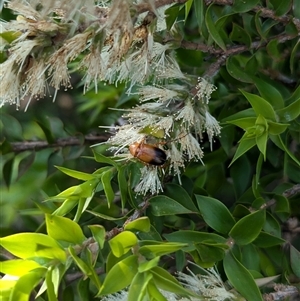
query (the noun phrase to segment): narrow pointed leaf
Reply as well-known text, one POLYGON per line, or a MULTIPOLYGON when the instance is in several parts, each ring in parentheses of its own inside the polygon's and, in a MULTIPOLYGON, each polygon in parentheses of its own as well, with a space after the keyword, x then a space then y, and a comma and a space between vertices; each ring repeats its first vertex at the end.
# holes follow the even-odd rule
POLYGON ((214 4, 211 4, 208 8, 206 12, 205 19, 206 25, 211 36, 214 41, 215 41, 217 45, 225 51, 226 50, 226 46, 219 33, 216 27, 216 20, 214 20, 213 16, 214 12, 213 10, 214 4))
POLYGON ((62 172, 70 176, 71 177, 81 180, 85 181, 94 179, 95 177, 93 175, 86 173, 85 173, 78 171, 69 169, 64 167, 56 166, 54 166, 62 172))
POLYGON ((272 121, 276 121, 276 115, 272 105, 263 98, 253 94, 243 91, 241 91, 243 94, 247 99, 253 108, 257 116, 261 114, 264 118, 269 119, 272 121))
POLYGON ((263 210, 259 210, 246 216, 239 220, 234 226, 229 233, 229 236, 233 238, 236 244, 241 245, 245 245, 250 243, 257 238, 260 233, 265 222, 265 211, 263 210))
POLYGON ((224 234, 228 234, 231 229, 234 225, 235 221, 233 217, 226 206, 218 200, 213 198, 200 195, 196 195, 196 199, 203 218, 208 225, 209 226, 218 232, 224 234))
POLYGON ((224 269, 227 277, 230 282, 234 287, 246 300, 257 301, 263 301, 261 294, 253 278, 249 271, 238 261, 231 251, 228 251, 223 261, 224 269))

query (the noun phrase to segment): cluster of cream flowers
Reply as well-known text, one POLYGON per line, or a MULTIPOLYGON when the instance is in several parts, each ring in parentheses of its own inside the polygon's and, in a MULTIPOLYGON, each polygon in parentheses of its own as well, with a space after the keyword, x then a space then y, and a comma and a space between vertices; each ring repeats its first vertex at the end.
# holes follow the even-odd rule
POLYGON ((167 5, 156 9, 153 0, 136 1, 128 0, 99 1, 95 4, 94 0, 69 1, 63 0, 40 1, 36 0, 10 0, 6 6, 18 15, 16 19, 9 22, 0 21, 1 45, 0 51, 7 54, 7 58, 0 66, 0 80, 1 84, 0 99, 0 106, 7 102, 19 105, 21 100, 26 97, 35 98, 41 98, 45 96, 50 87, 54 88, 54 96, 61 87, 71 88, 69 63, 77 59, 79 69, 84 70, 84 90, 88 89, 91 83, 97 88, 97 82, 103 80, 109 83, 130 82, 130 88, 135 84, 143 84, 155 74, 156 80, 162 80, 166 77, 184 78, 176 61, 170 51, 171 44, 164 45, 154 41, 153 34, 157 30, 161 31, 166 29, 164 14, 167 5), (144 13, 142 4, 149 8, 144 13))
POLYGON ((148 144, 162 149, 166 154, 168 162, 165 166, 155 166, 151 164, 145 164, 141 169, 141 182, 134 188, 137 193, 145 194, 148 192, 154 194, 164 190, 159 179, 168 171, 168 173, 177 176, 180 183, 180 176, 187 162, 194 161, 200 161, 202 164, 203 151, 199 142, 203 137, 203 132, 207 133, 211 146, 213 142, 213 137, 220 134, 220 127, 217 121, 208 111, 207 104, 211 94, 216 88, 203 78, 199 78, 196 87, 196 94, 193 96, 189 90, 187 84, 169 84, 162 86, 155 85, 155 86, 148 85, 142 86, 137 90, 140 97, 140 104, 133 108, 126 111, 123 117, 128 123, 118 127, 115 135, 111 137, 108 141, 111 145, 110 149, 117 156, 129 159, 136 159, 132 153, 130 153, 129 148, 133 143, 148 144))
POLYGON ((202 140, 203 131, 207 133, 211 147, 215 136, 220 134, 220 126, 214 117, 208 112, 208 105, 211 93, 216 89, 207 79, 199 78, 197 84, 187 75, 183 74, 175 58, 174 45, 170 42, 162 42, 166 34, 170 35, 175 29, 167 30, 165 12, 169 5, 155 7, 155 0, 108 0, 104 1, 84 0, 52 0, 48 1, 30 0, 12 0, 7 2, 7 6, 19 16, 14 21, 0 23, 0 29, 2 33, 2 54, 6 53, 6 59, 0 66, 0 107, 5 103, 20 105, 20 101, 26 97, 29 105, 32 98, 42 98, 48 93, 53 93, 55 97, 58 90, 71 88, 69 63, 75 60, 77 68, 83 71, 84 92, 92 86, 97 90, 97 83, 102 80, 111 83, 126 82, 128 94, 133 93, 133 87, 139 87, 137 91, 141 102, 135 107, 126 111, 123 117, 127 123, 117 128, 116 134, 108 140, 115 155, 137 160, 129 151, 129 146, 135 143, 148 143, 162 149, 166 154, 167 162, 163 167, 146 164, 141 168, 140 182, 134 190, 141 194, 154 194, 163 190, 162 179, 165 173, 178 176, 180 183, 180 176, 187 162, 192 160, 202 162, 203 152, 199 142, 202 140))

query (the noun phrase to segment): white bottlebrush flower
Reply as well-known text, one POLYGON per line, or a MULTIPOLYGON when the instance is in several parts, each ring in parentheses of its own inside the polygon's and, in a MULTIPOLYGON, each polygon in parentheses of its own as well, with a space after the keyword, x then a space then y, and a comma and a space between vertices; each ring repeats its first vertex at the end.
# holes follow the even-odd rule
POLYGON ((196 95, 194 96, 196 97, 202 102, 206 104, 208 104, 211 97, 212 92, 216 90, 217 88, 213 84, 209 83, 206 79, 200 77, 199 76, 197 85, 195 87, 197 91, 196 95))
POLYGON ((204 155, 199 143, 198 142, 193 136, 192 134, 184 134, 183 136, 179 138, 180 146, 180 151, 186 155, 188 160, 190 161, 192 160, 199 161, 199 159, 202 163, 203 165, 202 159, 204 155))
POLYGON ((172 173, 175 175, 180 175, 181 173, 181 169, 184 169, 185 165, 184 162, 183 153, 180 151, 178 149, 175 142, 171 142, 170 145, 170 149, 167 151, 168 157, 170 160, 170 174, 172 173))
POLYGON ((124 115, 128 121, 136 127, 137 127, 141 130, 148 126, 152 126, 154 124, 158 121, 160 117, 157 115, 140 110, 140 109, 138 106, 128 111, 128 113, 124 115))
POLYGON ((96 45, 97 46, 91 46, 90 51, 90 53, 85 56, 84 57, 81 61, 78 67, 78 69, 82 69, 86 72, 83 78, 84 86, 84 95, 88 89, 91 83, 93 82, 95 87, 95 93, 98 93, 98 81, 102 80, 104 76, 103 77, 104 71, 104 62, 101 56, 100 46, 96 45))
POLYGON ((33 60, 32 58, 32 64, 29 69, 26 73, 26 81, 24 85, 25 89, 23 96, 29 95, 31 97, 30 98, 26 106, 25 111, 30 103, 31 99, 34 97, 38 99, 43 98, 49 90, 45 74, 45 63, 43 59, 39 59, 33 60))
POLYGON ((193 126, 194 126, 195 123, 196 115, 195 109, 193 105, 189 99, 184 105, 184 107, 177 113, 176 120, 182 120, 182 124, 183 123, 187 125, 187 129, 193 126))
POLYGON ((0 107, 4 105, 5 103, 16 104, 18 107, 20 104, 20 100, 21 96, 20 85, 21 85, 20 80, 20 76, 14 61, 10 60, 6 60, 0 67, 0 81, 1 85, 0 92, 0 107))
POLYGON ((136 186, 134 190, 136 193, 144 195, 149 192, 153 195, 158 193, 163 190, 160 179, 158 173, 158 168, 160 168, 156 166, 152 166, 148 165, 150 166, 144 166, 141 170, 141 175, 139 184, 136 186))
POLYGON ((194 292, 201 297, 203 297, 207 300, 219 301, 232 300, 236 299, 234 295, 226 290, 224 286, 223 282, 220 276, 217 271, 213 268, 206 269, 207 275, 195 275, 190 271, 191 275, 187 275, 181 272, 178 273, 178 277, 182 284, 189 289, 194 292))
POLYGON ((178 92, 174 90, 163 88, 165 87, 159 87, 147 85, 139 88, 138 93, 140 96, 140 101, 142 102, 151 101, 155 100, 161 102, 169 102, 175 98, 178 97, 178 92))
POLYGON ((117 76, 115 80, 116 83, 121 82, 130 82, 130 85, 126 94, 130 94, 133 86, 137 84, 144 84, 149 78, 153 73, 153 71, 150 63, 151 63, 150 49, 152 48, 152 42, 153 36, 148 34, 148 38, 141 46, 137 45, 134 45, 129 52, 126 57, 120 64, 120 65, 115 68, 117 76))
POLYGON ((151 126, 154 128, 159 130, 160 129, 164 130, 165 136, 170 136, 171 131, 172 133, 174 123, 174 119, 173 116, 168 116, 164 117, 160 117, 158 122, 155 123, 151 126))
POLYGON ((155 42, 154 42, 153 46, 153 50, 151 54, 151 65, 156 74, 154 81, 159 82, 165 79, 181 79, 185 78, 177 62, 173 56, 173 54, 170 49, 170 44, 165 44, 165 45, 155 42), (170 50, 170 53, 166 53, 169 51, 170 50))
POLYGON ((48 61, 49 71, 52 77, 50 83, 56 90, 59 90, 61 85, 67 88, 71 88, 70 77, 67 64, 71 61, 75 59, 80 53, 86 49, 88 39, 91 33, 89 32, 83 32, 85 33, 78 34, 66 41, 64 45, 60 48, 53 54, 51 56, 48 61))
POLYGON ((221 128, 217 120, 207 111, 205 113, 205 128, 209 139, 210 145, 211 151, 212 149, 213 137, 221 134, 221 128))
POLYGON ((123 149, 137 142, 142 142, 145 138, 145 134, 143 134, 139 133, 137 129, 132 125, 131 124, 127 124, 117 128, 117 133, 108 140, 108 143, 112 145, 113 146, 109 148, 114 151, 115 151, 115 154, 121 153, 123 149))
POLYGON ((41 46, 39 47, 49 46, 49 44, 40 39, 33 39, 31 40, 26 40, 18 42, 12 47, 10 49, 11 55, 8 60, 11 60, 18 64, 19 68, 19 72, 21 71, 23 67, 27 60, 29 54, 30 54, 34 47, 36 47, 41 46))
POLYGON ((109 12, 106 24, 106 29, 112 41, 112 44, 109 51, 109 56, 108 67, 117 62, 126 54, 132 42, 134 29, 133 27, 133 23, 131 18, 129 2, 128 0, 119 0, 117 1, 113 1, 111 6, 109 12))

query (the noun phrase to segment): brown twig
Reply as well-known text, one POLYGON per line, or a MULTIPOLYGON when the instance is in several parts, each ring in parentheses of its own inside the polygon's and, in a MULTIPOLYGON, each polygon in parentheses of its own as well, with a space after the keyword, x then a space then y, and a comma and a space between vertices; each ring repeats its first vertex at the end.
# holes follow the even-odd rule
POLYGON ((61 138, 56 140, 56 142, 50 144, 46 141, 34 141, 14 142, 10 143, 13 152, 17 153, 29 150, 40 150, 48 148, 57 148, 71 146, 76 146, 80 145, 98 143, 108 141, 106 140, 110 137, 109 136, 104 134, 105 135, 100 135, 94 136, 92 135, 83 137, 82 139, 75 137, 61 138))
MULTIPOLYGON (((291 188, 283 192, 282 195, 287 198, 290 198, 300 193, 300 184, 296 184, 291 188)), ((276 200, 273 198, 267 202, 260 207, 260 209, 265 209, 270 207, 276 204, 276 200)))
POLYGON ((181 46, 182 48, 194 50, 199 50, 203 52, 206 52, 210 54, 219 56, 216 62, 212 63, 203 76, 213 77, 218 71, 223 64, 225 64, 227 58, 231 56, 256 49, 259 49, 266 46, 270 41, 275 40, 279 43, 283 43, 287 41, 295 38, 296 36, 283 33, 279 35, 272 37, 264 41, 256 41, 251 43, 250 47, 243 45, 235 45, 228 48, 225 51, 221 49, 216 49, 212 47, 201 44, 188 41, 182 41, 181 46))

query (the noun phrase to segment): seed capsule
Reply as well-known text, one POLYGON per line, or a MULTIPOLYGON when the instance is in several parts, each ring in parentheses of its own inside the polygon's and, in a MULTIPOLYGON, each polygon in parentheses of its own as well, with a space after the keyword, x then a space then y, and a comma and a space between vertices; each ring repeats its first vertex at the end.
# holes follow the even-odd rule
POLYGON ((132 155, 141 161, 145 163, 157 166, 163 165, 166 161, 167 157, 166 153, 161 149, 153 145, 149 144, 145 144, 142 142, 136 142, 129 146, 129 150, 132 155))

